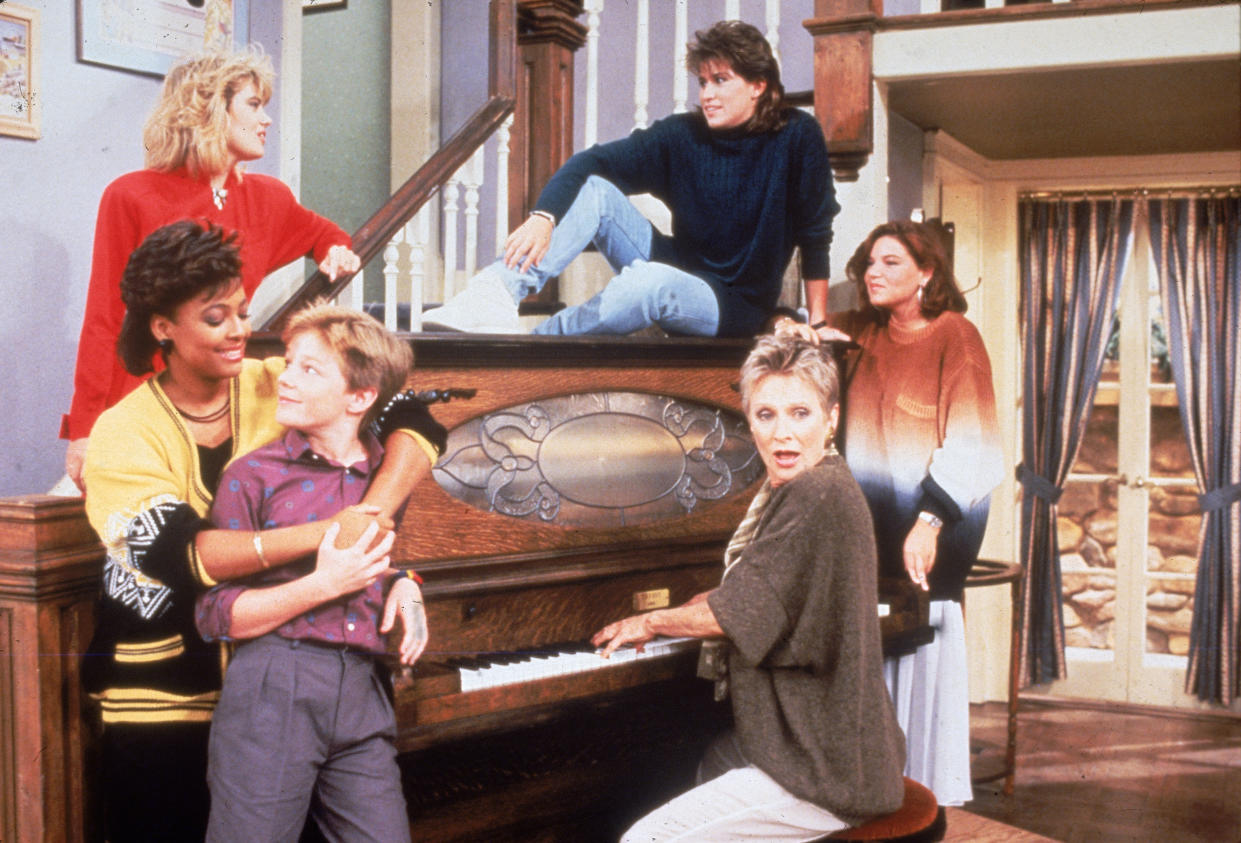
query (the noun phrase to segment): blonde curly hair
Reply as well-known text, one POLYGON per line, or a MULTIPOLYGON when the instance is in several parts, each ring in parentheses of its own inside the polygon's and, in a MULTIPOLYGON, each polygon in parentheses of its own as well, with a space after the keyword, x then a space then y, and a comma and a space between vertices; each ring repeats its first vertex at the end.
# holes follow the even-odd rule
POLYGON ((212 53, 187 57, 176 64, 166 76, 160 97, 142 129, 146 168, 167 172, 185 167, 192 178, 223 173, 230 165, 227 145, 228 109, 233 97, 248 83, 252 83, 265 105, 271 99, 275 72, 270 57, 254 46, 235 53, 212 53))

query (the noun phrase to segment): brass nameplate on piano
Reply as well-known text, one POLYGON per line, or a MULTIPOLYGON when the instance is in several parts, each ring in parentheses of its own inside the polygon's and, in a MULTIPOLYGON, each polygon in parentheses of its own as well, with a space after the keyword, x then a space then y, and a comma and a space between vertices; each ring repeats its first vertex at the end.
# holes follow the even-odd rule
POLYGON ((644 591, 635 593, 633 597, 633 608, 635 612, 648 611, 668 607, 670 603, 670 592, 667 588, 644 591))

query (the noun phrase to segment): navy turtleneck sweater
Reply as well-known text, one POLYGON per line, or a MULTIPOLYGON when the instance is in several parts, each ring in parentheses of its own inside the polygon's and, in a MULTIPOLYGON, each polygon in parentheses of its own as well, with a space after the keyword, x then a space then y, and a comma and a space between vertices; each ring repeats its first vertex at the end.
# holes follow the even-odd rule
POLYGON ((626 194, 651 193, 672 210, 672 237, 653 232, 652 260, 673 265, 710 283, 720 304, 719 337, 747 337, 756 334, 777 305, 783 274, 795 246, 800 247, 802 276, 807 279, 828 279, 832 219, 838 211, 825 142, 819 124, 805 112, 789 109, 787 125, 776 131, 748 134, 735 130, 711 131, 699 112, 672 115, 617 141, 594 146, 573 156, 549 181, 534 206, 562 219, 589 175, 604 177, 626 194))

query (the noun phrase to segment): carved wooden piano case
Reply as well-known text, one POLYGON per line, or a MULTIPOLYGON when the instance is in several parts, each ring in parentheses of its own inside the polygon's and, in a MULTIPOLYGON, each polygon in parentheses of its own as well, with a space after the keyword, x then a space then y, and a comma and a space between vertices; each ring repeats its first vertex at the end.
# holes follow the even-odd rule
MULTIPOLYGON (((713 702, 711 684, 694 676, 698 647, 674 647, 661 656, 604 663, 580 644, 605 623, 639 610, 678 604, 718 583, 724 544, 743 515, 762 470, 741 414, 735 383, 749 344, 741 341, 415 335, 414 389, 448 398, 431 409, 450 432, 448 448, 429 481, 415 491, 399 532, 393 561, 421 573, 431 633, 427 653, 413 669, 392 671, 399 747, 414 840, 611 840, 639 815, 690 785, 701 750, 729 720, 727 705, 713 702)), ((0 840, 92 840, 83 765, 90 743, 80 706, 77 654, 88 640, 102 553, 75 500, 29 497, 0 503, 0 840)), ((906 590, 888 599, 892 611, 881 621, 886 649, 912 646, 927 636, 925 600, 906 590)), ((283 353, 273 336, 255 336, 251 356, 283 353)))

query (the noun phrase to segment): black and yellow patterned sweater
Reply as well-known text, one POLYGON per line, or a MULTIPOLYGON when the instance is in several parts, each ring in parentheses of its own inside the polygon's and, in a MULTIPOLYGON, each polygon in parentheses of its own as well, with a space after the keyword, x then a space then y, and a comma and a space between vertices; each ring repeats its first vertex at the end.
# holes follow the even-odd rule
MULTIPOLYGON (((198 532, 211 526, 207 516, 220 470, 232 457, 249 452, 284 432, 275 421, 278 377, 285 365, 282 357, 247 361, 231 385, 232 437, 217 454, 197 446, 181 418, 157 382, 151 378, 102 415, 92 430, 84 469, 87 517, 107 549, 94 636, 83 662, 83 687, 99 705, 103 723, 208 722, 220 692, 226 661, 224 645, 204 643, 196 632, 193 613, 198 592, 215 584, 198 557, 194 540, 198 532)), ((444 434, 419 402, 412 422, 408 414, 390 426, 411 433, 429 455, 436 454, 431 442, 444 434)))

